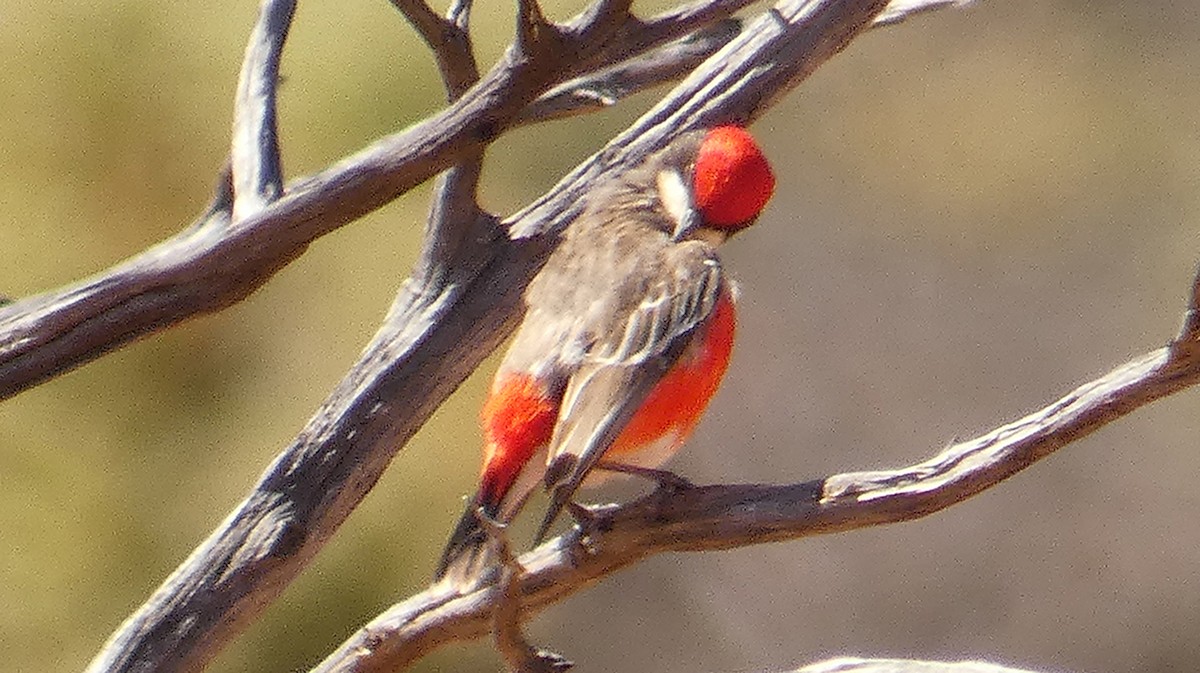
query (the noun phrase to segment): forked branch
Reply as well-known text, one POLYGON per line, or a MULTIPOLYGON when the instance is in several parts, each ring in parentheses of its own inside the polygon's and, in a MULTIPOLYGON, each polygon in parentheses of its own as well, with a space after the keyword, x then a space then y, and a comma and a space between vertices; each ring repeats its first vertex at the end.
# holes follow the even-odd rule
MULTIPOLYGON (((93 671, 144 670, 196 670, 255 618, 307 564, 370 489, 395 454, 451 392, 508 333, 519 314, 520 294, 555 244, 557 235, 587 203, 603 173, 626 169, 679 134, 703 124, 751 120, 845 46, 886 7, 886 0, 786 0, 758 19, 635 124, 531 206, 499 226, 488 214, 475 212, 467 221, 437 214, 447 202, 439 198, 431 218, 432 230, 416 274, 405 283, 385 322, 356 363, 294 441, 276 459, 244 501, 117 632, 89 668, 93 671)), ((748 0, 715 0, 643 22, 621 12, 622 3, 603 3, 553 30, 552 41, 565 40, 580 61, 568 64, 537 46, 524 55, 513 49, 448 109, 308 180, 296 183, 264 209, 227 229, 204 222, 146 258, 133 259, 121 269, 122 283, 103 277, 61 296, 27 300, 13 324, 0 312, 0 329, 30 329, 42 342, 13 341, 10 353, 0 347, 0 393, 15 391, 46 375, 21 366, 22 358, 46 356, 58 372, 93 351, 78 348, 81 337, 101 340, 92 347, 110 348, 124 341, 104 341, 94 321, 127 314, 127 335, 160 328, 188 312, 177 305, 179 288, 191 288, 199 275, 221 290, 207 302, 232 302, 227 289, 247 292, 302 250, 313 237, 373 209, 436 172, 472 156, 516 120, 530 103, 591 59, 610 66, 601 54, 638 54, 729 14, 748 0), (64 296, 73 296, 76 312, 64 312, 64 296), (149 323, 141 311, 147 306, 160 308, 149 323), (651 39, 636 32, 639 26, 656 31, 651 39)))
POLYGON ((511 50, 450 107, 337 162, 320 173, 288 184, 281 195, 275 194, 280 172, 273 133, 277 58, 290 21, 293 0, 264 0, 239 87, 234 154, 235 174, 230 191, 242 199, 237 226, 229 227, 232 208, 209 208, 182 233, 90 279, 62 289, 0 305, 0 399, 6 398, 142 337, 199 314, 216 311, 243 299, 303 252, 310 242, 384 205, 474 153, 478 153, 516 122, 528 104, 557 83, 593 68, 608 67, 619 60, 613 49, 630 56, 675 39, 736 11, 753 0, 703 0, 704 11, 665 14, 645 24, 655 30, 650 38, 634 17, 611 12, 588 12, 559 26, 575 60, 546 53, 532 60, 511 50))
MULTIPOLYGON (((644 21, 631 16, 626 0, 600 0, 582 15, 561 25, 545 21, 533 0, 522 2, 519 43, 481 78, 474 63, 467 27, 469 2, 456 3, 444 20, 415 0, 395 1, 431 44, 440 29, 458 38, 434 50, 453 104, 443 111, 283 190, 275 128, 275 95, 279 58, 294 9, 293 0, 264 0, 239 85, 230 175, 223 177, 211 207, 185 232, 103 274, 70 288, 0 307, 0 397, 17 392, 137 338, 201 312, 219 309, 247 295, 322 235, 379 207, 444 169, 418 271, 403 287, 385 323, 354 366, 290 446, 275 460, 246 499, 120 629, 92 664, 90 671, 198 669, 269 604, 321 548, 413 433, 506 333, 518 316, 520 293, 605 172, 625 169, 691 127, 723 122, 749 122, 881 16, 886 0, 784 0, 730 41, 643 118, 527 209, 502 223, 473 204, 480 157, 487 144, 513 126, 547 117, 528 114, 532 104, 565 80, 621 71, 618 64, 729 16, 751 0, 705 0, 644 21)), ((519 578, 524 610, 600 575, 592 560, 568 569, 561 565, 568 545, 519 578), (529 581, 565 572, 563 586, 534 590, 529 581)), ((673 56, 652 56, 667 64, 655 77, 631 77, 627 92, 683 74, 686 62, 673 56)), ((475 594, 414 613, 419 615, 453 614, 475 594)), ((475 626, 471 615, 448 621, 450 635, 475 626)), ((609 539, 638 504, 613 517, 609 539)), ((908 2, 906 12, 945 1, 908 2)))

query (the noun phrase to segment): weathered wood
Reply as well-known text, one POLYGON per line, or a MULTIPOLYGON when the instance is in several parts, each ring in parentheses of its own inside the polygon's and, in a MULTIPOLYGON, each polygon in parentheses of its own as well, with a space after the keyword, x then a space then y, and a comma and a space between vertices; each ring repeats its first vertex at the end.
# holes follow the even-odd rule
MULTIPOLYGON (((457 103, 403 131, 384 138, 315 175, 291 182, 282 196, 231 225, 232 193, 224 177, 213 205, 182 233, 88 280, 58 290, 0 305, 0 399, 7 398, 137 339, 203 313, 219 310, 245 298, 303 252, 309 243, 377 209, 486 146, 514 124, 526 106, 552 86, 579 73, 580 63, 557 57, 533 61, 510 49, 482 80, 465 93, 457 103)), ((585 14, 565 24, 581 61, 593 62, 618 47, 638 53, 681 36, 746 6, 751 0, 708 0, 685 11, 670 12, 641 24, 630 17, 585 14)), ((661 145, 667 134, 659 133, 651 140, 661 145)))
MULTIPOLYGON (((525 572, 516 578, 526 615, 544 608, 647 556, 664 552, 715 550, 807 537, 917 519, 957 504, 995 485, 1060 448, 1148 404, 1200 382, 1200 318, 1200 279, 1197 275, 1185 328, 1171 346, 1151 352, 1083 385, 1040 410, 976 438, 954 444, 923 463, 894 470, 839 474, 806 483, 783 485, 719 485, 653 493, 630 504, 592 509, 586 531, 578 528, 535 549, 518 559, 525 572)), ((501 591, 485 577, 478 587, 458 595, 452 587, 439 584, 385 611, 344 643, 314 673, 371 673, 401 669, 449 642, 486 636, 493 612, 503 599, 501 591)), ((943 671, 933 663, 923 668, 912 662, 900 668, 881 665, 813 670, 892 671, 943 671)))
POLYGON ((813 664, 797 669, 792 673, 1036 673, 1026 669, 1017 669, 979 661, 947 662, 889 659, 869 659, 842 657, 813 664))
MULTIPOLYGON (((517 319, 521 292, 555 244, 557 235, 586 204, 596 182, 605 172, 624 170, 689 128, 728 121, 749 122, 841 49, 885 8, 887 0, 790 0, 771 9, 689 77, 649 113, 528 208, 503 223, 475 210, 466 222, 451 217, 430 231, 416 274, 405 283, 389 315, 360 358, 290 446, 273 462, 249 496, 121 627, 90 666, 89 671, 197 670, 262 611, 313 557, 373 485, 392 458, 437 407, 511 329, 517 319)), ((580 63, 610 64, 603 56, 636 54, 728 15, 747 0, 715 0, 689 5, 644 23, 602 2, 556 31, 557 45, 569 44, 577 60, 567 60, 526 39, 527 53, 511 48, 494 68, 444 112, 384 140, 312 178, 291 185, 282 197, 241 221, 229 223, 229 189, 222 190, 209 215, 192 230, 122 267, 120 280, 108 274, 77 289, 29 300, 0 312, 0 356, 0 394, 10 394, 139 335, 243 297, 317 236, 372 210, 440 170, 471 157, 518 118, 521 110, 559 80, 579 74, 580 63), (115 340, 111 330, 96 323, 121 318, 124 332, 115 340), (62 303, 66 295, 77 298, 75 314, 62 303), (145 306, 155 308, 154 321, 145 320, 145 306)))

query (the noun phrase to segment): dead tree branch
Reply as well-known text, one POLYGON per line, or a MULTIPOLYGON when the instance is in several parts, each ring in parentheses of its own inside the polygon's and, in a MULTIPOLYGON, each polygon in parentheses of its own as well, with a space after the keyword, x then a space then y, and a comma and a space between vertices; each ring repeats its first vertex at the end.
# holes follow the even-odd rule
MULTIPOLYGON (((547 88, 571 77, 609 67, 731 16, 753 0, 699 0, 647 20, 587 13, 567 23, 565 31, 590 48, 578 49, 579 60, 538 71, 519 71, 510 53, 457 104, 410 128, 383 139, 315 175, 297 180, 278 191, 283 179, 273 132, 277 59, 290 22, 292 2, 266 2, 249 45, 236 107, 234 149, 241 183, 236 188, 223 168, 212 203, 182 233, 87 280, 43 294, 0 303, 0 399, 10 397, 143 337, 201 314, 215 312, 242 300, 306 250, 308 244, 394 200, 472 152, 478 152, 508 128, 580 112, 562 99, 568 95, 586 110, 608 105, 606 101, 668 80, 622 81, 609 74, 608 88, 588 87, 586 77, 576 90, 547 88), (236 192, 244 199, 237 228, 229 227, 236 192), (599 107, 591 98, 591 89, 602 99, 599 107), (529 100, 542 99, 530 113, 529 100)), ((895 0, 880 17, 879 23, 892 23, 924 9, 959 3, 955 0, 895 0)), ((435 27, 427 18, 410 18, 422 33, 435 27)), ((659 146, 666 139, 659 133, 651 141, 659 146)), ((679 63, 679 77, 687 67, 679 63)))
MULTIPOLYGON (((705 0, 642 22, 628 13, 598 11, 602 3, 561 26, 560 52, 532 55, 511 47, 495 66, 450 107, 405 130, 385 138, 317 174, 288 184, 281 196, 230 228, 231 210, 225 207, 223 185, 209 208, 184 232, 90 279, 59 290, 21 299, 0 307, 0 399, 7 398, 134 340, 199 314, 216 311, 246 297, 304 251, 310 242, 384 205, 485 146, 515 124, 523 109, 550 87, 589 68, 604 67, 683 36, 746 6, 752 0, 705 0)), ((274 86, 267 60, 275 53, 272 40, 286 36, 286 27, 275 23, 287 3, 265 2, 254 39, 267 38, 266 48, 248 47, 246 56, 264 60, 243 69, 254 74, 248 92, 260 92, 255 86, 274 86)), ((271 155, 255 148, 268 115, 264 109, 249 115, 235 147, 247 149, 251 167, 257 159, 271 155)), ((258 168, 241 172, 251 193, 271 182, 254 176, 258 168)), ((255 100, 273 104, 274 97, 258 96, 255 100)), ((660 145, 666 140, 661 133, 653 140, 660 145)))
POLYGON ((279 65, 285 40, 295 11, 296 0, 264 0, 257 23, 250 37, 238 83, 235 106, 231 153, 232 180, 235 197, 232 216, 236 222, 258 212, 280 196, 283 188, 283 174, 278 143, 276 112, 276 100, 279 65))
MULTIPOLYGON (((430 234, 415 275, 405 283, 385 322, 357 362, 293 442, 268 469, 248 497, 119 630, 88 670, 197 670, 246 625, 301 571, 368 491, 401 446, 515 324, 522 290, 553 247, 558 233, 586 204, 595 181, 605 172, 624 169, 688 129, 708 123, 750 121, 844 47, 886 7, 885 0, 788 0, 771 9, 696 71, 650 112, 531 206, 502 224, 472 207, 473 217, 443 215, 452 194, 469 195, 447 176, 430 219, 430 234)), ((580 74, 581 64, 609 65, 685 35, 742 7, 747 0, 716 0, 693 4, 643 22, 617 4, 600 3, 562 26, 544 23, 527 7, 520 43, 450 108, 308 179, 290 185, 282 197, 229 228, 225 191, 196 228, 90 282, 57 294, 24 300, 0 313, 0 394, 11 394, 144 333, 243 297, 316 237, 375 208, 448 166, 470 160, 552 85, 580 74), (114 336, 113 321, 124 329, 114 336)))
POLYGON ((686 37, 663 46, 646 54, 568 81, 543 94, 521 114, 517 121, 523 123, 563 118, 613 106, 620 100, 640 91, 678 79, 689 72, 741 32, 742 22, 737 19, 726 19, 686 37))
POLYGON ((869 659, 845 657, 840 657, 798 668, 792 673, 1036 673, 1025 669, 1019 669, 983 662, 970 661, 964 662, 943 662, 889 659, 869 659))
MULTIPOLYGON (((591 508, 586 532, 578 528, 537 548, 518 559, 525 572, 512 580, 518 585, 524 612, 535 612, 655 553, 718 550, 851 530, 917 519, 954 505, 997 484, 1040 459, 1147 404, 1200 382, 1200 276, 1194 281, 1183 330, 1170 345, 1133 360, 1078 388, 1042 409, 971 440, 956 443, 925 462, 895 470, 838 474, 805 483, 782 485, 720 485, 661 490, 626 505, 591 508)), ((441 584, 392 607, 368 624, 315 669, 314 673, 362 673, 399 670, 448 642, 485 636, 502 593, 491 577, 469 593, 460 594, 441 584)), ((940 670, 935 668, 875 668, 817 670, 940 670)))

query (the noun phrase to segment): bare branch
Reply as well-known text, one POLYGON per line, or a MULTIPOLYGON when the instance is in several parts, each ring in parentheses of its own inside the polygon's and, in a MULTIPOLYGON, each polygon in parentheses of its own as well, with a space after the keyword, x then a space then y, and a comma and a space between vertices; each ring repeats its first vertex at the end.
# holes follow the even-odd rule
POLYGON ((283 179, 277 133, 276 99, 280 58, 296 6, 295 0, 262 0, 258 19, 249 39, 237 87, 232 138, 231 158, 235 199, 233 214, 235 222, 260 211, 282 193, 283 179))
MULTIPOLYGON (((483 147, 465 152, 458 164, 439 176, 425 230, 424 244, 415 277, 429 279, 439 276, 443 268, 449 264, 473 226, 490 226, 495 219, 478 207, 477 194, 482 169, 483 147)), ((422 36, 434 54, 446 91, 448 102, 455 103, 467 89, 480 79, 469 30, 471 0, 457 0, 450 8, 445 19, 438 16, 421 0, 392 0, 392 4, 402 12, 422 36)))
POLYGON ((793 673, 1036 673, 1029 670, 1006 667, 980 661, 947 662, 888 659, 866 659, 853 657, 839 657, 796 669, 793 673))
POLYGON ((469 20, 471 4, 468 0, 457 2, 451 7, 445 19, 441 18, 422 0, 390 0, 395 7, 400 10, 421 36, 433 53, 446 89, 448 103, 459 99, 468 88, 478 82, 480 75, 469 35, 469 20))
MULTIPOLYGON (((523 289, 554 246, 556 236, 590 200, 596 178, 608 171, 624 170, 686 130, 706 123, 753 120, 769 103, 839 51, 883 9, 884 0, 789 0, 762 18, 625 133, 526 210, 505 222, 515 241, 486 213, 469 219, 462 235, 440 255, 425 253, 423 259, 440 258, 405 283, 386 321, 358 361, 294 441, 273 463, 246 499, 123 626, 113 637, 88 670, 189 670, 201 666, 263 609, 312 558, 372 486, 391 459, 434 410, 514 326, 523 289)), ((79 309, 71 314, 61 295, 26 301, 18 314, 0 308, 0 392, 10 393, 117 345, 94 321, 126 316, 125 340, 246 293, 295 255, 315 236, 373 209, 435 172, 470 156, 512 123, 522 108, 565 73, 560 60, 521 57, 513 51, 449 110, 383 141, 308 181, 294 184, 283 197, 227 233, 201 226, 118 268, 126 277, 103 276, 77 289, 79 309), (46 351, 55 351, 48 370, 32 370, 22 364, 46 351), (24 329, 42 341, 32 345, 7 337, 24 329), (218 288, 213 295, 195 284, 199 277, 218 288)), ((580 18, 562 28, 559 35, 581 59, 598 52, 627 22, 585 25, 580 18)), ((521 578, 528 604, 530 578, 521 578)))
POLYGON ((970 4, 974 0, 893 0, 888 6, 875 20, 875 24, 879 26, 893 25, 918 14, 953 6, 960 7, 970 4))
MULTIPOLYGON (((1052 452, 1149 403, 1200 382, 1200 352, 1167 347, 1138 358, 1077 389, 1043 409, 972 440, 955 444, 923 463, 895 470, 839 474, 811 482, 787 485, 722 485, 660 490, 630 504, 590 508, 588 531, 574 530, 524 555, 519 562, 526 572, 520 577, 523 610, 534 613, 649 555, 671 551, 718 550, 850 530, 920 518, 960 502, 1004 480, 1052 452)), ((489 618, 502 593, 495 585, 487 584, 460 596, 450 587, 439 584, 381 614, 333 653, 314 672, 362 673, 400 669, 448 642, 479 637, 487 632, 489 618)), ((961 668, 942 669, 909 665, 900 669, 874 664, 860 668, 817 668, 813 670, 926 671, 989 670, 974 664, 961 668)), ((1188 312, 1200 306, 1194 298, 1188 312)))
MULTIPOLYGON (((182 233, 94 277, 74 285, 0 306, 0 399, 4 399, 142 337, 199 314, 219 310, 246 297, 304 251, 310 242, 376 209, 496 139, 546 87, 580 71, 590 61, 609 63, 681 36, 709 22, 728 16, 753 0, 703 0, 643 23, 625 18, 588 23, 589 13, 565 25, 566 34, 592 40, 571 59, 544 59, 536 68, 510 53, 457 104, 404 131, 385 138, 313 176, 291 183, 283 196, 230 229, 214 225, 223 219, 208 211, 182 233)), ((744 101, 712 101, 712 108, 728 112, 730 119, 753 119, 744 101)), ((672 137, 660 127, 638 146, 637 156, 660 146, 672 137)), ((803 78, 790 63, 771 67, 783 76, 791 72, 791 86, 803 78)), ((743 49, 739 58, 763 59, 763 55, 743 49)), ((820 59, 800 59, 815 68, 820 59)), ((675 95, 673 105, 679 106, 683 99, 675 95)))
POLYGON ((1182 327, 1176 339, 1172 344, 1174 351, 1193 350, 1200 348, 1200 270, 1198 270, 1190 294, 1189 307, 1184 316, 1182 327))
POLYGON ((722 47, 741 31, 741 20, 726 19, 680 39, 624 62, 566 82, 543 94, 519 116, 516 123, 525 124, 566 117, 602 109, 613 105, 619 100, 640 91, 679 79, 722 47))
MULTIPOLYGON (((560 84, 541 96, 518 117, 517 124, 527 124, 584 114, 613 106, 622 99, 647 89, 679 79, 731 40, 741 31, 742 21, 736 18, 728 18, 716 22, 686 36, 614 65, 603 68, 560 84)), ((890 26, 914 15, 948 6, 963 6, 972 0, 894 0, 873 22, 872 27, 890 26)), ((660 19, 650 23, 655 26, 660 19)))
MULTIPOLYGON (((400 133, 390 136, 312 177, 291 184, 284 195, 231 228, 201 225, 221 220, 210 212, 186 231, 96 277, 63 289, 0 306, 0 400, 69 370, 148 333, 158 331, 197 314, 217 310, 242 299, 304 251, 313 240, 372 211, 487 145, 508 127, 521 109, 561 77, 569 63, 548 57, 532 62, 509 52, 459 103, 400 133)), ((619 22, 590 28, 589 34, 599 39, 592 50, 620 26, 619 22)))
MULTIPOLYGON (((537 0, 518 0, 517 35, 514 45, 520 54, 530 56, 540 53, 556 52, 562 57, 565 53, 563 38, 557 26, 545 19, 537 0)), ((599 0, 598 5, 603 3, 607 0, 599 0)))
MULTIPOLYGON (((633 19, 625 21, 620 29, 607 42, 604 48, 577 61, 569 74, 572 76, 628 60, 666 43, 682 38, 712 23, 730 18, 734 13, 754 3, 757 0, 696 0, 691 3, 673 9, 644 21, 633 19)), ((588 20, 572 22, 568 27, 568 32, 581 32, 580 25, 587 26, 588 20)), ((601 5, 596 5, 596 12, 600 11, 601 5)))
POLYGON ((389 0, 393 6, 400 11, 432 50, 436 51, 441 43, 445 21, 423 0, 389 0))

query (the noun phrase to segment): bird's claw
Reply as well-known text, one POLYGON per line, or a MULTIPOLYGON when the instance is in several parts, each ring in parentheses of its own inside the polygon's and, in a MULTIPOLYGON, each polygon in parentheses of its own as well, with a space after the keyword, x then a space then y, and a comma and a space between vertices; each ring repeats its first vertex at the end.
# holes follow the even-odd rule
POLYGON ((694 488, 695 484, 686 478, 668 470, 657 469, 619 463, 602 462, 596 464, 597 468, 613 472, 635 476, 655 482, 658 489, 671 493, 675 493, 694 488))

